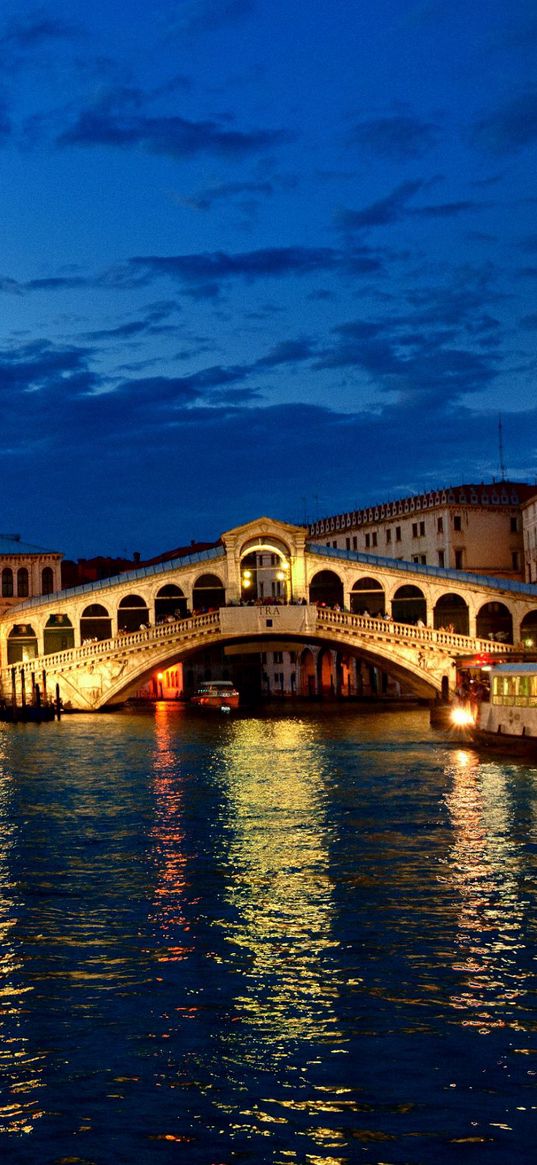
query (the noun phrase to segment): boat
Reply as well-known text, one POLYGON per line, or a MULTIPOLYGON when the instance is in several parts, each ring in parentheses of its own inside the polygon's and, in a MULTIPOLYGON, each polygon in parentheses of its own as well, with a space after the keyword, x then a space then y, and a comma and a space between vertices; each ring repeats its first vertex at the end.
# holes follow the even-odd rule
POLYGON ((227 713, 232 709, 238 708, 240 699, 239 692, 230 681, 207 681, 198 688, 196 692, 191 698, 190 703, 196 707, 216 709, 227 713))
POLYGON ((466 701, 461 701, 453 708, 452 723, 463 730, 475 745, 514 755, 537 756, 537 662, 501 663, 490 668, 490 693, 481 691, 466 701))

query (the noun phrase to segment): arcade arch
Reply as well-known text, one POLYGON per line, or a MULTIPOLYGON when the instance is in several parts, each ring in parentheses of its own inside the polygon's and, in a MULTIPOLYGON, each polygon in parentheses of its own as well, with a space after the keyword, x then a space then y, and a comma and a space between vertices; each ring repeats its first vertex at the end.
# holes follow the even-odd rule
POLYGON ((83 610, 80 622, 80 639, 82 645, 85 641, 98 640, 105 640, 111 638, 112 634, 112 622, 109 613, 105 607, 99 604, 91 604, 83 610))
POLYGON ((395 622, 414 624, 421 620, 423 624, 427 622, 427 606, 425 596, 420 588, 411 584, 405 584, 395 591, 392 601, 392 617, 395 622))
POLYGON ((364 577, 354 582, 350 596, 350 609, 352 613, 359 614, 367 613, 374 617, 383 615, 385 611, 385 594, 382 585, 375 579, 368 577, 364 577))
POLYGON ((309 587, 309 599, 312 604, 323 605, 330 607, 338 606, 343 607, 344 598, 343 585, 342 581, 334 571, 328 570, 321 570, 312 577, 309 587))
POLYGON ((535 646, 537 643, 537 610, 534 610, 527 613, 521 621, 520 630, 520 636, 523 641, 525 641, 527 646, 535 646), (531 643, 527 641, 532 641, 531 643))
POLYGON ((157 623, 164 619, 181 617, 185 616, 187 609, 187 601, 183 591, 177 584, 166 584, 158 590, 155 600, 155 622, 157 623))
POLYGON ((439 598, 434 608, 433 615, 433 625, 435 629, 448 629, 452 628, 454 632, 464 635, 469 635, 469 609, 463 598, 455 593, 448 593, 439 598))
POLYGON ((9 633, 7 644, 7 656, 8 664, 13 664, 35 658, 38 654, 37 641, 37 636, 32 626, 28 624, 15 624, 9 633))
POLYGON ((44 629, 44 654, 50 654, 71 648, 75 646, 74 628, 69 617, 65 614, 51 614, 48 619, 44 629))
POLYGON ((498 640, 513 644, 513 622, 511 613, 504 603, 497 601, 491 601, 481 606, 477 614, 476 625, 476 634, 478 638, 486 638, 498 640))
POLYGON ((117 616, 118 632, 133 632, 139 630, 141 626, 149 624, 149 610, 145 601, 140 595, 134 594, 129 594, 121 599, 118 607, 117 616))
POLYGON ((196 581, 193 588, 193 611, 199 613, 216 609, 225 605, 226 599, 225 587, 221 580, 217 575, 207 573, 200 576, 196 581))

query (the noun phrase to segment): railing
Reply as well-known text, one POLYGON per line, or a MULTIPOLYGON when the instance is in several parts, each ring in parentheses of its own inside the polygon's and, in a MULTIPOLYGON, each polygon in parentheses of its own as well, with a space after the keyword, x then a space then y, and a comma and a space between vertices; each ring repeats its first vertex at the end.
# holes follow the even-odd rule
POLYGON ((468 655, 477 652, 492 654, 505 654, 516 650, 513 645, 501 643, 495 641, 479 639, 453 632, 425 627, 420 628, 414 624, 398 623, 390 619, 379 618, 335 611, 330 608, 318 607, 317 612, 318 622, 323 625, 329 623, 348 628, 370 632, 385 639, 407 639, 421 644, 428 643, 463 652, 468 655))
POLYGON ((108 639, 88 642, 80 646, 22 661, 7 666, 2 669, 4 680, 14 666, 28 673, 44 668, 51 671, 61 670, 62 666, 69 665, 125 651, 176 637, 187 638, 204 628, 218 630, 220 625, 219 610, 209 613, 189 617, 153 626, 133 632, 120 634, 108 639))

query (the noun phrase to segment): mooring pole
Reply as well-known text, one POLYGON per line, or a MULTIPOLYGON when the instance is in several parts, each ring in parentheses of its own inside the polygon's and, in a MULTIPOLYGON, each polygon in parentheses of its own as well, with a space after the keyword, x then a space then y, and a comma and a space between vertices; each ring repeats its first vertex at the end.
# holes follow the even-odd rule
POLYGON ((55 692, 55 700, 56 716, 59 721, 61 717, 61 707, 60 690, 59 685, 57 682, 55 692))
POLYGON ((12 667, 11 672, 12 698, 12 709, 13 721, 17 720, 17 700, 16 677, 16 671, 15 667, 12 667))

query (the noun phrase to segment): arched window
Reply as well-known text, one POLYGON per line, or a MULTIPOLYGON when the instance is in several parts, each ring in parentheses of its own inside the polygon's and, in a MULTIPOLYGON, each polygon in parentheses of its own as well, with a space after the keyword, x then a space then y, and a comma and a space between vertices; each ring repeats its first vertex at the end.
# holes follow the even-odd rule
POLYGON ((55 614, 49 616, 44 631, 44 654, 49 654, 62 651, 74 647, 74 629, 70 620, 66 614, 55 614))
POLYGON ((37 637, 32 626, 27 624, 19 624, 13 626, 8 636, 7 652, 8 664, 13 664, 35 658, 38 654, 37 649, 37 637))
POLYGON ((140 596, 135 594, 130 594, 122 598, 119 604, 118 613, 118 631, 131 632, 138 631, 141 625, 148 625, 149 621, 149 610, 144 599, 140 596))
POLYGON ((343 606, 343 583, 337 574, 330 570, 321 570, 315 574, 311 580, 309 587, 309 599, 312 604, 318 604, 333 607, 337 605, 343 606))
POLYGON ((83 612, 80 622, 80 636, 82 645, 85 641, 98 640, 103 640, 111 638, 112 633, 110 616, 105 607, 99 604, 90 604, 83 612))
POLYGON ((54 585, 54 577, 52 569, 49 567, 45 567, 42 571, 42 595, 48 595, 53 593, 54 585))
POLYGON ((206 574, 199 577, 196 582, 193 589, 193 610, 199 612, 213 610, 225 605, 225 589, 219 577, 213 574, 206 574))
POLYGON ((353 613, 361 614, 367 611, 370 615, 375 616, 383 615, 385 610, 385 597, 383 589, 380 583, 376 580, 369 577, 363 577, 355 582, 352 589, 350 599, 350 606, 353 613))
POLYGON ((19 597, 28 597, 29 593, 29 578, 28 571, 25 567, 18 568, 17 577, 17 593, 19 597))
POLYGON ((13 597, 13 572, 11 568, 5 567, 2 571, 2 597, 13 597))
POLYGON ((433 621, 435 629, 451 629, 458 634, 469 635, 469 612, 467 604, 462 597, 456 594, 444 594, 437 602, 434 609, 433 621))
POLYGON ((186 614, 187 606, 187 602, 184 593, 180 587, 174 584, 167 584, 159 589, 155 599, 155 622, 171 618, 180 618, 186 614))
POLYGON ((426 601, 422 591, 416 586, 407 584, 398 588, 393 598, 392 605, 392 617, 394 621, 409 624, 415 624, 420 620, 426 624, 427 618, 427 612, 426 601))
POLYGON ((504 642, 513 643, 513 627, 512 616, 505 604, 497 601, 492 601, 483 605, 478 612, 476 622, 476 634, 478 638, 487 638, 504 642))

